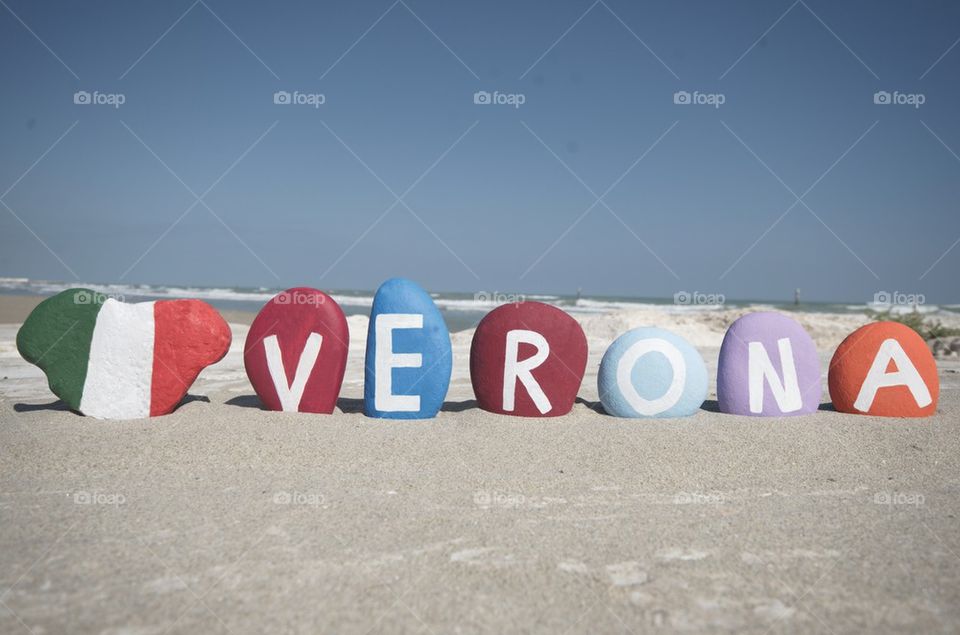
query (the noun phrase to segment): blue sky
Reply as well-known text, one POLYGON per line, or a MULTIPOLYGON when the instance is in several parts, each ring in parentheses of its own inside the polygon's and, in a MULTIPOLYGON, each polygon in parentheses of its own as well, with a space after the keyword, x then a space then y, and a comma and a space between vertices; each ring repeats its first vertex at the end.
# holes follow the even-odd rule
POLYGON ((960 159, 960 88, 960 5, 948 2, 592 2, 272 2, 35 2, 4 0, 0 9, 0 140, 0 275, 103 282, 371 289, 395 274, 414 278, 431 290, 574 293, 667 297, 679 290, 723 293, 732 298, 785 299, 799 286, 808 299, 863 302, 880 290, 923 293, 930 302, 958 302, 960 159), (475 104, 476 91, 497 92, 506 103, 475 104), (278 90, 307 102, 324 103, 274 103, 278 90), (74 103, 78 90, 95 100, 124 103, 74 103), (904 103, 874 103, 879 90, 904 103))

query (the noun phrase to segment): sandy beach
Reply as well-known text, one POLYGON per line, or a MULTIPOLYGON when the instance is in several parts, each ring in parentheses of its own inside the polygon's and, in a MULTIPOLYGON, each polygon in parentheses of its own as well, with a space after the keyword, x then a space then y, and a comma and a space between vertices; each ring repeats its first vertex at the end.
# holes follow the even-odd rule
MULTIPOLYGON (((372 420, 359 413, 366 318, 352 315, 350 357, 338 410, 331 416, 263 412, 242 370, 241 351, 250 315, 229 314, 235 341, 226 359, 203 372, 184 404, 170 416, 145 421, 109 422, 80 417, 58 405, 39 370, 20 359, 13 342, 19 324, 39 298, 3 296, 0 310, 0 631, 44 633, 474 632, 955 632, 960 626, 960 416, 960 362, 940 362, 941 396, 937 416, 922 420, 897 420, 839 414, 826 405, 814 415, 786 418, 744 418, 717 413, 713 391, 703 410, 688 420, 636 421, 607 417, 596 404, 598 361, 609 342, 629 328, 651 324, 674 330, 700 348, 715 381, 717 355, 724 331, 746 308, 678 314, 651 308, 578 317, 588 336, 590 357, 577 406, 566 417, 539 420, 498 416, 476 409, 467 370, 471 330, 453 334, 454 373, 446 405, 436 420, 407 422, 372 420)), ((817 342, 824 371, 836 345, 867 316, 795 313, 817 342)))

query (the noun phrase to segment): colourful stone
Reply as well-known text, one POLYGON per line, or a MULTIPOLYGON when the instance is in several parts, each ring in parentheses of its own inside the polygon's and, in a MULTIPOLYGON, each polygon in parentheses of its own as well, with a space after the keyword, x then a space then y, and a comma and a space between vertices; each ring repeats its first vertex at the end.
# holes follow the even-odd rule
POLYGON ((17 332, 17 347, 23 358, 41 368, 46 374, 51 391, 72 409, 94 418, 129 419, 168 414, 179 404, 202 369, 222 359, 230 347, 231 333, 228 325, 214 308, 199 300, 174 300, 126 304, 87 289, 69 289, 40 302, 17 332))
POLYGON ((708 391, 708 376, 706 364, 697 350, 685 339, 664 329, 649 327, 630 330, 617 338, 604 353, 598 375, 598 390, 604 410, 612 416, 634 418, 668 418, 691 416, 701 408, 708 391))
POLYGON ((814 412, 819 408, 822 391, 822 384, 819 357, 814 342, 799 323, 785 315, 773 312, 754 312, 741 317, 730 326, 723 340, 718 360, 717 391, 719 409, 724 413, 758 416, 772 416, 795 415, 814 412))
POLYGON ((343 311, 331 297, 316 289, 300 287, 282 292, 265 304, 252 323, 244 346, 244 365, 252 386, 264 405, 268 410, 319 413, 333 413, 344 377, 349 347, 349 329, 343 311))
POLYGON ((478 325, 472 341, 470 357, 471 379, 479 407, 494 413, 533 417, 562 416, 571 410, 582 382, 587 360, 587 340, 579 323, 561 309, 538 302, 521 302, 501 306, 488 313, 478 325))
POLYGON ((935 359, 921 336, 905 325, 893 322, 876 322, 864 326, 851 333, 839 346, 830 363, 828 377, 829 392, 835 409, 841 412, 891 417, 925 417, 935 414, 939 393, 939 379, 935 359))
POLYGON ((368 329, 365 366, 364 413, 370 417, 393 419, 423 419, 435 417, 442 406, 448 390, 452 369, 452 353, 449 332, 442 316, 429 294, 413 281, 401 278, 393 278, 383 283, 375 294, 368 329))

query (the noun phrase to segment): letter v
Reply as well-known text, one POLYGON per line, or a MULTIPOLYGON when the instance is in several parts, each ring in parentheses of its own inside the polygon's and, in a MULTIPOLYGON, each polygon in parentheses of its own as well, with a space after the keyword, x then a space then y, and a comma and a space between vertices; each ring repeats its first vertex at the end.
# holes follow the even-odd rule
POLYGON ((263 339, 268 369, 274 384, 281 406, 281 411, 292 412, 298 411, 307 381, 314 367, 319 354, 323 339, 319 333, 311 332, 301 353, 292 384, 288 385, 287 377, 277 336, 273 334, 263 339))

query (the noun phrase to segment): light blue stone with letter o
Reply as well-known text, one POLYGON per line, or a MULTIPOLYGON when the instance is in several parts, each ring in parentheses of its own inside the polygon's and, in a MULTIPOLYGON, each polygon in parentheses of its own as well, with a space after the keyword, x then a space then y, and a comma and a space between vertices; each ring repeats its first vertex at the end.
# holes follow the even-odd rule
POLYGON ((605 352, 601 362, 598 377, 598 388, 601 402, 606 412, 614 416, 630 418, 670 418, 690 416, 700 410, 708 390, 708 375, 706 365, 701 355, 687 340, 667 330, 653 327, 644 327, 631 330, 618 337, 605 352))

